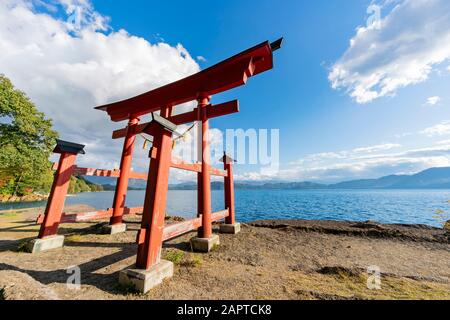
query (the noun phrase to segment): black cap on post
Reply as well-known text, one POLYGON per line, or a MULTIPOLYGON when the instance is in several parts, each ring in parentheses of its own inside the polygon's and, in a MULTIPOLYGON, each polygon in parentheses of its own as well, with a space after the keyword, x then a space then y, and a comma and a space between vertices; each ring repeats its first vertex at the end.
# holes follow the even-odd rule
POLYGON ((170 121, 163 117, 155 113, 151 113, 152 117, 152 121, 144 128, 143 132, 153 136, 154 132, 154 128, 155 124, 157 124, 161 126, 166 130, 172 133, 176 133, 176 131, 177 125, 176 125, 170 121))
POLYGON ((177 125, 176 125, 165 118, 155 113, 152 113, 152 120, 164 127, 167 130, 171 132, 175 132, 177 125))
POLYGON ((271 43, 270 46, 273 52, 279 50, 282 46, 284 38, 281 38, 271 43))
POLYGON ((227 155, 225 151, 224 150, 223 157, 219 160, 222 162, 228 164, 232 163, 237 162, 237 161, 233 159, 229 156, 227 155))
POLYGON ((85 145, 83 145, 66 141, 58 139, 57 140, 57 144, 53 151, 54 153, 58 153, 81 154, 85 154, 85 153, 84 149, 85 145))

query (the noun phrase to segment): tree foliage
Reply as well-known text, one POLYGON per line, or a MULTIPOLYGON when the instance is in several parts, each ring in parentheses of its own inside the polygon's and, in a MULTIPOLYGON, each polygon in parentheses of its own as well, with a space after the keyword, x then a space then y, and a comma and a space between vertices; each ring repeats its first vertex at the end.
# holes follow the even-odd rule
POLYGON ((58 133, 52 129, 52 121, 39 111, 30 99, 22 92, 16 89, 8 78, 0 74, 0 194, 22 195, 34 191, 48 191, 53 178, 51 164, 48 159, 55 144, 58 133))
POLYGON ((82 177, 76 178, 78 177, 71 177, 70 183, 69 186, 68 193, 71 194, 86 192, 92 192, 103 191, 103 189, 101 185, 93 184, 87 181, 82 177))

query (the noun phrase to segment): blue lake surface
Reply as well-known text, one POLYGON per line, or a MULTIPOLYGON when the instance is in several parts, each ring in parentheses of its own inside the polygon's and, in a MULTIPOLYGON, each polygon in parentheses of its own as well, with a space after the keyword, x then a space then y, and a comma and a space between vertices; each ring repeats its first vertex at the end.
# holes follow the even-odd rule
MULTIPOLYGON (((236 190, 236 211, 237 219, 244 222, 262 219, 300 219, 323 220, 377 221, 383 223, 427 224, 433 226, 442 227, 441 223, 435 217, 435 212, 440 209, 450 213, 450 190, 236 190)), ((186 191, 170 190, 168 196, 167 213, 188 218, 196 216, 197 206, 197 191, 186 191)), ((99 209, 103 209, 111 207, 114 192, 102 192, 98 193, 84 193, 68 197, 65 205, 86 204, 99 209)), ((127 199, 127 206, 132 207, 142 206, 145 191, 129 191, 127 199)), ((45 202, 37 202, 33 203, 0 204, 0 210, 9 209, 45 206, 45 202)), ((223 191, 212 191, 213 211, 223 210, 223 191)))

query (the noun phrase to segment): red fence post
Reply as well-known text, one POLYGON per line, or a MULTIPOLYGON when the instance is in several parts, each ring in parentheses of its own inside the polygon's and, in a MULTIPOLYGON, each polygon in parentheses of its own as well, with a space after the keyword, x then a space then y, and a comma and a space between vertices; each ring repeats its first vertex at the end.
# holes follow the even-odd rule
POLYGON ((64 240, 64 236, 57 236, 58 227, 61 220, 65 200, 74 168, 74 164, 78 153, 84 154, 83 145, 76 144, 60 140, 57 140, 57 145, 53 151, 55 153, 59 153, 61 154, 46 207, 43 222, 40 228, 38 239, 33 240, 28 247, 29 251, 33 252, 37 252, 55 248, 62 247, 64 240))
MULTIPOLYGON (((202 218, 203 206, 203 195, 202 180, 203 178, 202 173, 201 171, 197 173, 197 216, 198 218, 202 218)), ((197 157, 197 162, 201 164, 202 162, 203 153, 201 148, 202 142, 202 123, 201 121, 197 121, 197 157)), ((203 228, 204 227, 200 226, 197 231, 199 235, 203 234, 203 228)), ((200 119, 201 117, 200 112, 200 108, 196 108, 198 113, 197 118, 200 119)))
POLYGON ((225 208, 228 209, 229 213, 225 220, 225 224, 220 224, 220 233, 226 233, 235 234, 240 232, 240 224, 236 223, 235 216, 235 208, 234 187, 233 166, 234 160, 228 156, 224 153, 222 160, 224 164, 224 168, 227 172, 227 177, 225 177, 224 182, 225 204, 225 208))
POLYGON ((126 231, 126 225, 122 223, 125 205, 130 173, 131 170, 132 158, 136 136, 135 129, 139 122, 138 117, 132 117, 129 121, 123 148, 120 166, 120 175, 118 179, 113 202, 113 214, 110 220, 110 225, 107 229, 107 232, 113 234, 126 231))

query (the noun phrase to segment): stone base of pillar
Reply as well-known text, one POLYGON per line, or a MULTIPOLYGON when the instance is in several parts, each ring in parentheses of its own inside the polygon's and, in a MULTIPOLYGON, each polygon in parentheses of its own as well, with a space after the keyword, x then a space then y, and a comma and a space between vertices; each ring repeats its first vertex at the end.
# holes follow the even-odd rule
POLYGON ((126 232, 127 228, 127 225, 123 223, 119 223, 121 224, 109 225, 107 225, 102 228, 102 233, 104 234, 108 234, 112 235, 126 232))
POLYGON ((62 235, 54 235, 56 236, 51 236, 41 239, 35 239, 29 242, 26 246, 26 251, 32 253, 37 253, 49 250, 58 248, 62 248, 64 244, 64 236, 62 235))
POLYGON ((119 283, 124 286, 131 286, 137 291, 141 293, 146 293, 153 288, 161 284, 164 279, 170 278, 173 276, 174 266, 172 262, 164 260, 161 260, 159 263, 151 267, 147 270, 135 269, 127 269, 120 272, 119 277, 119 283))
POLYGON ((219 236, 217 235, 212 235, 211 237, 207 238, 201 238, 197 237, 193 238, 190 240, 193 251, 200 252, 210 252, 214 247, 219 245, 220 243, 219 236))
POLYGON ((220 233, 227 234, 236 234, 240 232, 241 230, 241 225, 240 223, 237 223, 233 224, 220 224, 219 231, 220 233))

